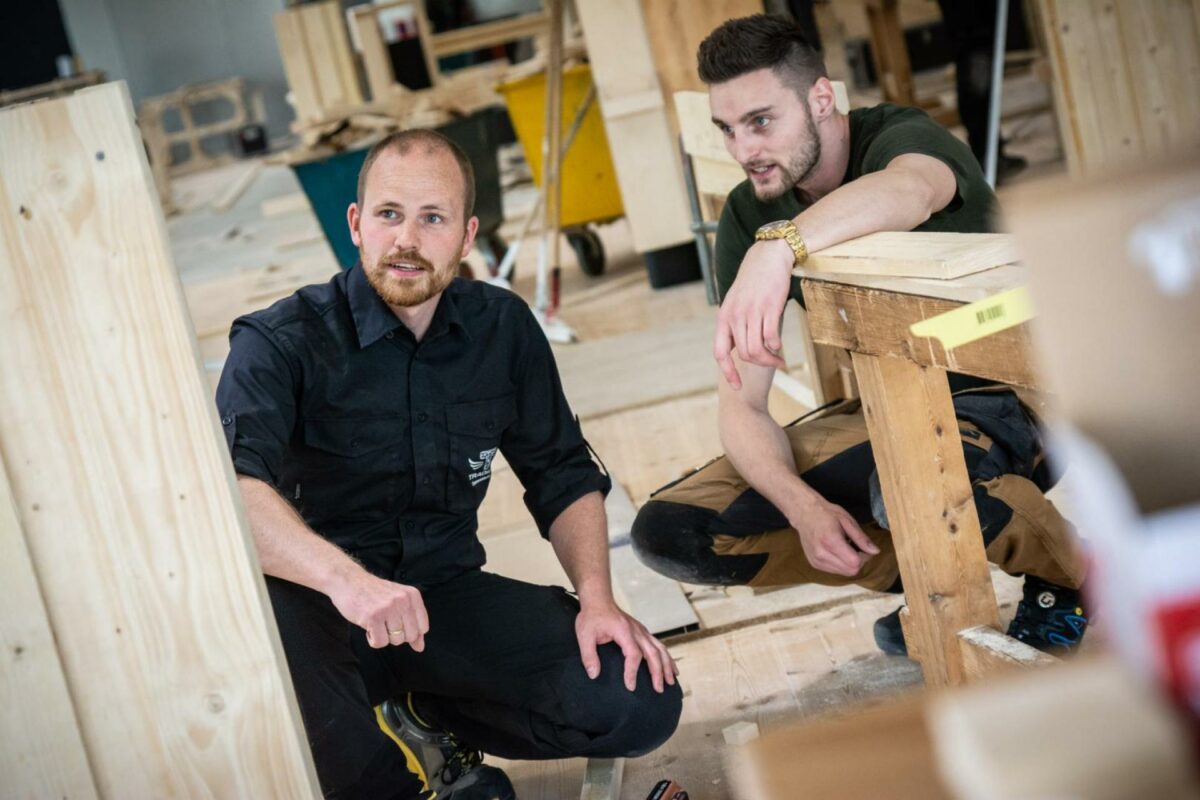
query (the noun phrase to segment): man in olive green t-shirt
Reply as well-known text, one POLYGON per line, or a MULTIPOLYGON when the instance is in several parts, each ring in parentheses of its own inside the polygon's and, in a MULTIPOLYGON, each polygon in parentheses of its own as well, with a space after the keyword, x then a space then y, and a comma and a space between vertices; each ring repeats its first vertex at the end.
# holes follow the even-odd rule
MULTIPOLYGON (((748 179, 730 193, 717 234, 717 278, 722 299, 713 351, 726 380, 719 382, 719 428, 726 455, 654 494, 639 512, 632 533, 636 552, 652 568, 687 582, 762 586, 812 582, 833 585, 854 583, 882 592, 902 589, 862 409, 856 400, 826 407, 783 429, 767 413, 767 398, 775 368, 781 367, 779 325, 787 298, 801 299, 791 269, 812 251, 872 232, 909 230, 977 232, 992 231, 996 200, 969 148, 919 110, 886 104, 841 115, 821 59, 788 19, 759 15, 724 22, 699 47, 700 76, 709 86, 713 120, 748 179)), ((1026 575, 1025 594, 1008 633, 1036 647, 1053 652, 1078 646, 1088 623, 1079 592, 1085 568, 1072 527, 1043 495, 1053 482, 1035 420, 1010 389, 952 375, 955 409, 988 557, 1012 575, 1026 575)), ((887 652, 906 652, 897 611, 875 623, 876 642, 887 652)))

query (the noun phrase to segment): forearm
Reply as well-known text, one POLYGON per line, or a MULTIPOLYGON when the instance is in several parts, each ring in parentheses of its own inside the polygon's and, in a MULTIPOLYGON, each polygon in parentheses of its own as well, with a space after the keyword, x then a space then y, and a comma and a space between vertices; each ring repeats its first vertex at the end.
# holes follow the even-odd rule
POLYGON ((238 480, 262 569, 266 574, 306 586, 330 596, 337 584, 362 571, 362 567, 339 548, 310 529, 292 507, 268 483, 246 476, 239 476, 238 480))
POLYGON ((865 175, 841 186, 815 202, 796 217, 793 222, 811 253, 857 237, 881 231, 910 231, 926 221, 934 210, 932 206, 936 201, 927 183, 914 176, 908 170, 885 170, 865 175))
POLYGON ((769 415, 766 410, 741 401, 741 397, 722 397, 718 410, 719 430, 723 448, 734 467, 746 482, 782 512, 794 526, 803 513, 804 508, 820 496, 800 478, 786 433, 769 415))
POLYGON ((592 492, 576 500, 561 513, 550 526, 550 540, 555 552, 583 605, 612 603, 613 599, 609 564, 607 524, 601 492, 592 492))

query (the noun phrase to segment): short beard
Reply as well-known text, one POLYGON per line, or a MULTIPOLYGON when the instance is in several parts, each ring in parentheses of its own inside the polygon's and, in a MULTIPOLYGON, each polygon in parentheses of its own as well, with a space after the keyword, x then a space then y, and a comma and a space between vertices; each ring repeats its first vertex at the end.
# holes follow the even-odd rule
POLYGON ((777 187, 767 187, 762 190, 755 187, 756 197, 761 201, 770 201, 778 198, 797 187, 815 172, 821 158, 821 144, 818 131, 809 109, 804 105, 806 124, 807 142, 794 153, 786 166, 780 164, 780 182, 777 187))
POLYGON ((386 256, 368 265, 366 255, 360 246, 360 255, 368 281, 384 302, 392 306, 409 307, 420 305, 441 292, 450 284, 457 273, 459 259, 455 258, 444 267, 438 268, 417 252, 411 251, 386 256), (425 271, 421 277, 403 279, 393 278, 386 263, 405 260, 422 267, 425 271))

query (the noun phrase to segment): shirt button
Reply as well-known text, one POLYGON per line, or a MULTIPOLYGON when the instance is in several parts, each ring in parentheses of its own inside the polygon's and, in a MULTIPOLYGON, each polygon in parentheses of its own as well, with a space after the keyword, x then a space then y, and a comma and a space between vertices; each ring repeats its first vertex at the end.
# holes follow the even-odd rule
POLYGON ((428 415, 424 412, 422 412, 417 415, 418 422, 423 423, 427 421, 428 415))
POLYGON ((352 439, 350 443, 350 447, 353 449, 357 449, 359 446, 359 440, 355 439, 352 439))
POLYGON ((494 423, 491 421, 487 421, 485 424, 485 429, 491 432, 494 428, 494 423))
POLYGON ((221 420, 221 424, 227 426, 232 424, 232 416, 224 416, 221 420))
POLYGON ((431 478, 428 474, 423 477, 422 483, 428 486, 431 482, 431 478))
POLYGON ((394 338, 394 332, 392 331, 388 331, 388 332, 384 334, 386 339, 390 340, 394 338))
POLYGON ((412 531, 414 528, 414 523, 410 521, 409 521, 407 522, 406 522, 404 527, 408 531, 412 531))

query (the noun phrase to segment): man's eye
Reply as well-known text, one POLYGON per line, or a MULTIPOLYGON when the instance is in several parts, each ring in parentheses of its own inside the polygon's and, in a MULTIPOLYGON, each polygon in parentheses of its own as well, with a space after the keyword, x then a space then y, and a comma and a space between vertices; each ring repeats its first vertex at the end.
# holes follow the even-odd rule
POLYGON ((443 217, 440 214, 433 213, 426 215, 426 221, 434 224, 438 224, 443 221, 443 217))
POLYGON ((767 116, 759 116, 754 118, 753 122, 756 127, 761 128, 765 127, 769 124, 770 120, 767 116))
POLYGON ((391 220, 396 218, 397 214, 395 210, 391 209, 384 209, 378 213, 382 218, 391 220))
POLYGON ((733 130, 728 126, 723 125, 719 125, 718 128, 722 135, 728 138, 733 135, 733 130))

